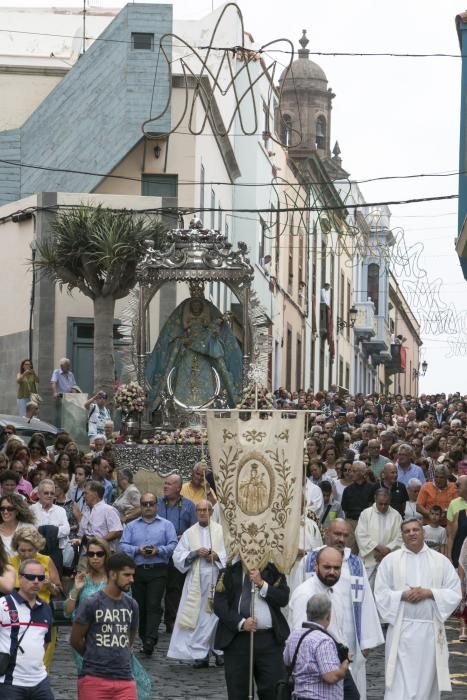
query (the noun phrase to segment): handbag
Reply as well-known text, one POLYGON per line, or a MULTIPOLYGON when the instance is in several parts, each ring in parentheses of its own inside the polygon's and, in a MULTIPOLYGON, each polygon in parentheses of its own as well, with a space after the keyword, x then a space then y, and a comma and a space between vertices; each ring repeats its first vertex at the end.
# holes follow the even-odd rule
POLYGON ((32 392, 30 396, 30 400, 38 405, 40 405, 41 404, 43 400, 40 394, 36 392, 32 392))
POLYGON ((136 683, 138 700, 151 700, 152 694, 152 687, 151 680, 144 668, 133 653, 131 656, 131 665, 133 677, 136 683))

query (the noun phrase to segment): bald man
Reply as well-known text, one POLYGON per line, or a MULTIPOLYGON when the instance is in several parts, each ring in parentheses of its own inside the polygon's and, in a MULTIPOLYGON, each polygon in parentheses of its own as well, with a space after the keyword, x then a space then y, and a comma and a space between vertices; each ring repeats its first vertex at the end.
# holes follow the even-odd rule
MULTIPOLYGON (((362 700, 366 699, 366 658, 369 650, 385 642, 382 633, 373 596, 362 560, 352 553, 348 545, 351 534, 351 525, 343 519, 335 519, 325 533, 326 545, 338 550, 342 555, 342 561, 339 579, 333 586, 333 613, 329 630, 340 641, 347 645, 353 658, 351 672, 360 693, 362 700)), ((290 606, 294 611, 291 617, 291 628, 300 626, 306 618, 306 603, 300 597, 300 604, 293 599, 310 592, 305 585, 314 578, 319 580, 316 571, 316 560, 321 550, 315 550, 308 555, 306 566, 307 572, 312 577, 297 588, 292 597, 290 606)), ((319 585, 315 579, 312 592, 323 592, 313 589, 319 585)))

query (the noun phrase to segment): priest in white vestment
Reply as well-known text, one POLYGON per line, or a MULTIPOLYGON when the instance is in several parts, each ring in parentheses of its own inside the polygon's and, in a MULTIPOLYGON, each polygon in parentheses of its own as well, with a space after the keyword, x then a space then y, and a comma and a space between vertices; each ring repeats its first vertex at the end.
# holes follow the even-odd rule
POLYGON ((312 594, 327 592, 332 601, 331 623, 328 629, 335 638, 347 646, 352 657, 351 671, 362 700, 366 700, 366 660, 369 650, 384 643, 384 639, 375 603, 362 560, 352 553, 346 545, 350 537, 351 527, 344 519, 335 519, 326 532, 327 547, 318 551, 322 552, 330 548, 340 550, 342 557, 339 575, 334 583, 330 578, 326 581, 316 562, 318 552, 314 550, 307 558, 307 572, 310 577, 296 589, 289 603, 289 622, 291 629, 299 628, 306 619, 306 604, 312 594))
POLYGON ((444 622, 457 607, 461 599, 460 581, 452 564, 445 556, 425 546, 422 523, 415 519, 409 519, 402 524, 403 546, 383 559, 378 569, 375 585, 375 597, 381 619, 389 625, 386 643, 385 700, 439 700, 441 691, 451 691, 448 663, 448 648, 444 626, 444 622))
POLYGON ((382 488, 375 491, 375 503, 360 514, 355 532, 355 536, 359 549, 359 555, 363 560, 371 588, 373 589, 377 568, 384 557, 402 545, 402 538, 400 526, 403 518, 395 509, 390 506, 390 492, 382 488))
POLYGON ((216 665, 223 665, 222 652, 213 649, 214 638, 218 619, 212 610, 212 600, 219 570, 226 566, 226 554, 223 539, 222 526, 211 520, 212 506, 209 501, 201 500, 196 507, 197 523, 184 532, 173 554, 174 565, 181 573, 187 573, 179 607, 167 655, 168 658, 194 661, 195 668, 209 667, 209 654, 214 653, 216 665))

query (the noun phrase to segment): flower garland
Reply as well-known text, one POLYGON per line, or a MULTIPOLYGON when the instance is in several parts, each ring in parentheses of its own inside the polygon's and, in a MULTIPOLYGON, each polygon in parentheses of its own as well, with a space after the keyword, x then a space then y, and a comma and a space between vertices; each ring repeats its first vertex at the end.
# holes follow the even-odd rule
POLYGON ((168 431, 162 431, 153 438, 145 439, 141 440, 143 444, 170 445, 188 444, 193 445, 207 444, 207 430, 196 428, 187 428, 182 430, 168 431))
POLYGON ((135 411, 141 413, 144 411, 145 395, 143 389, 135 382, 132 382, 120 385, 115 394, 114 399, 116 407, 121 409, 124 412, 130 413, 135 411))

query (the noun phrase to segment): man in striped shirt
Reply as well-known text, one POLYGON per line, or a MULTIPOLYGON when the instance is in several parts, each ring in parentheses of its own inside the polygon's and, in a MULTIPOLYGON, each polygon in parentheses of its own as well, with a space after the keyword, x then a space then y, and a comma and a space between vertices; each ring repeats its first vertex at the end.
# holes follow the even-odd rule
POLYGON ((331 619, 331 602, 327 594, 315 594, 307 602, 307 617, 308 623, 303 623, 303 628, 292 631, 286 643, 284 654, 284 663, 290 667, 297 647, 302 637, 306 634, 300 645, 292 673, 294 681, 294 700, 344 700, 344 679, 349 667, 349 658, 345 659, 341 662, 339 658, 335 641, 326 631, 331 619), (307 633, 307 628, 311 627, 313 631, 307 633))
POLYGON ((21 563, 19 571, 19 590, 0 599, 0 655, 9 654, 9 659, 0 676, 0 699, 5 700, 53 700, 54 698, 44 664, 44 651, 51 639, 52 613, 50 606, 44 603, 37 597, 39 590, 46 580, 43 566, 37 560, 27 559, 21 563))

